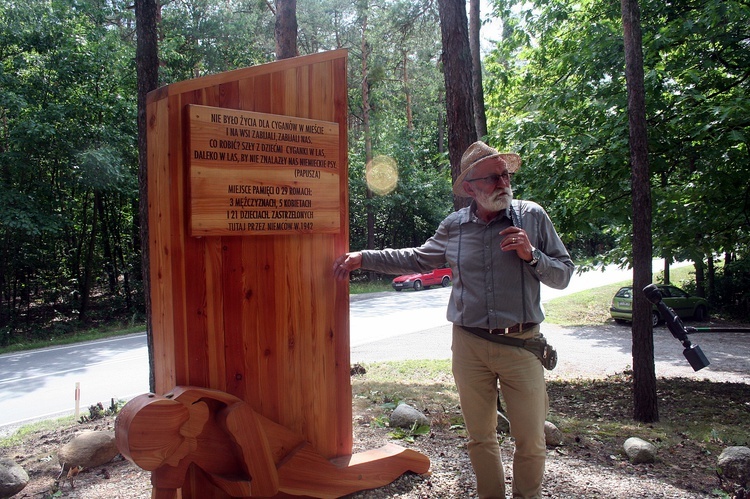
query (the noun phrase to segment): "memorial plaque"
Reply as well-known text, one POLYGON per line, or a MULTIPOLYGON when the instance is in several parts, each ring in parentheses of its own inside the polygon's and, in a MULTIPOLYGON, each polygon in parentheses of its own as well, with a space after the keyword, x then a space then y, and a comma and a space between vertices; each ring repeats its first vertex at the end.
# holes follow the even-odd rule
POLYGON ((268 235, 311 233, 337 233, 340 229, 339 162, 339 123, 278 115, 196 105, 188 105, 189 116, 190 226, 191 236, 268 235))
MULTIPOLYGON (((347 131, 347 51, 343 49, 297 57, 174 83, 150 92, 147 100, 149 253, 153 393, 135 397, 122 410, 115 433, 124 456, 151 472, 152 497, 194 499, 240 497, 338 497, 389 483, 405 472, 426 473, 430 467, 428 457, 392 444, 353 455, 348 282, 335 280, 331 268, 335 258, 348 250, 349 232, 347 131)), ((386 168, 370 176, 384 192, 395 178, 386 168)))

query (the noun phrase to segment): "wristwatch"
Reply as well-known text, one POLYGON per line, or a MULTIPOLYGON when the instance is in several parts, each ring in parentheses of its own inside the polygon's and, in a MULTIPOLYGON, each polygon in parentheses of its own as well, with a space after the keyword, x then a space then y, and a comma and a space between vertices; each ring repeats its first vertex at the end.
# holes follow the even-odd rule
POLYGON ((538 262, 541 257, 541 251, 534 247, 532 247, 531 256, 532 254, 532 260, 528 262, 530 266, 535 266, 538 262))

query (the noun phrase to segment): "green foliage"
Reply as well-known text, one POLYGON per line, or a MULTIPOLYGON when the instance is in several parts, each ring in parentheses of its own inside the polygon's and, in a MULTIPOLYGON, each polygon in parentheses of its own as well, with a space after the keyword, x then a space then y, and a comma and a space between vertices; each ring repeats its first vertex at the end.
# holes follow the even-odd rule
MULTIPOLYGON (((51 2, 0 2, 0 345, 68 334, 93 322, 143 315, 139 229, 134 11, 128 3, 55 0, 51 2)), ((593 263, 628 260, 630 251, 630 177, 623 47, 619 4, 607 2, 495 0, 494 7, 504 24, 500 41, 485 61, 484 85, 491 144, 521 152, 525 162, 513 186, 518 197, 532 199, 545 206, 576 260, 586 257, 593 263)), ((654 216, 654 252, 671 258, 704 261, 709 255, 724 254, 730 263, 746 257, 749 237, 750 157, 748 150, 748 50, 750 7, 740 0, 682 5, 651 0, 642 4, 654 216)), ((445 104, 437 5, 430 1, 380 0, 368 3, 323 0, 298 6, 300 54, 343 48, 349 49, 350 248, 421 245, 453 208, 450 172, 445 149, 445 104), (394 191, 374 195, 367 187, 364 126, 367 112, 372 155, 392 158, 399 173, 394 191), (369 108, 364 110, 361 90, 363 81, 369 89, 369 108)), ((164 84, 274 60, 273 14, 267 2, 236 0, 187 0, 162 4, 160 26, 160 84, 164 84)), ((741 313, 747 310, 747 280, 742 269, 717 276, 714 294, 741 313)))
POLYGON ((560 298, 552 300, 544 305, 546 315, 545 322, 557 324, 563 326, 579 326, 605 323, 611 319, 609 309, 612 298, 617 291, 624 283, 611 284, 593 289, 581 291, 568 296, 564 300, 560 298))
POLYGON ((416 437, 430 434, 430 425, 420 425, 416 422, 408 429, 402 428, 395 428, 388 434, 390 438, 394 439, 403 440, 410 443, 414 442, 416 437))
MULTIPOLYGON (((424 360, 407 360, 397 363, 381 363, 367 366, 367 378, 372 381, 377 382, 400 380, 405 382, 412 376, 416 376, 421 379, 427 379, 433 382, 446 381, 445 377, 446 369, 450 369, 450 359, 424 360)), ((396 393, 392 392, 384 391, 384 393, 396 393)), ((400 396, 403 400, 407 397, 400 396)))
POLYGON ((169 2, 162 5, 160 27, 163 37, 159 44, 159 58, 164 63, 160 71, 160 83, 166 84, 248 66, 260 64, 274 60, 274 16, 265 3, 236 0, 217 2, 210 0, 188 0, 177 2, 169 2))
MULTIPOLYGON (((414 442, 416 437, 430 434, 430 425, 419 425, 416 421, 410 428, 392 428, 388 435, 390 439, 403 440, 410 443, 414 442)), ((382 428, 389 428, 389 417, 385 414, 381 414, 374 418, 372 422, 375 427, 382 428)))
POLYGON ((727 313, 733 316, 747 318, 750 314, 750 258, 745 254, 743 258, 730 262, 717 272, 717 278, 715 282, 715 287, 709 292, 709 298, 712 303, 722 306, 727 313))
MULTIPOLYGON (((143 314, 139 228, 134 18, 131 6, 118 0, 105 5, 90 0, 0 4, 0 124, 0 233, 3 237, 0 247, 0 345, 28 344, 73 332, 105 320, 126 320, 143 314)), ((375 228, 377 245, 414 245, 428 238, 450 207, 450 179, 444 157, 436 148, 441 118, 438 19, 435 5, 428 2, 383 1, 362 12, 362 5, 338 0, 323 0, 298 9, 300 54, 340 48, 358 49, 364 37, 371 46, 372 119, 376 152, 393 158, 399 170, 397 190, 368 200, 364 186, 364 159, 358 154, 362 138, 356 125, 352 127, 352 245, 363 247, 367 237, 359 232, 366 207, 378 214, 375 228), (412 113, 408 124, 405 110, 408 96, 412 113)), ((164 84, 274 60, 273 13, 266 2, 189 0, 162 4, 159 28, 160 84, 164 84)), ((357 123, 359 52, 351 50, 353 124, 357 123)))
POLYGON ((125 400, 116 400, 112 398, 109 407, 105 408, 101 402, 91 406, 88 409, 89 415, 83 415, 80 417, 78 422, 81 424, 101 419, 110 416, 116 416, 125 404, 125 400))
POLYGON ((407 247, 420 245, 433 234, 440 222, 452 209, 451 183, 449 169, 437 167, 435 157, 430 157, 429 149, 416 150, 408 138, 398 137, 391 139, 383 137, 382 145, 378 149, 378 153, 394 159, 398 169, 398 184, 393 192, 368 199, 366 193, 366 168, 363 157, 356 151, 350 157, 350 239, 352 248, 366 249, 367 234, 366 211, 368 205, 375 214, 375 246, 379 248, 388 247, 407 247))
POLYGON ((75 156, 76 165, 74 166, 78 171, 78 181, 85 188, 97 191, 115 190, 119 185, 123 183, 128 172, 124 171, 124 166, 121 158, 115 149, 111 147, 101 147, 97 148, 85 150, 75 156))
POLYGON ((125 5, 114 3, 104 6, 90 2, 60 1, 49 3, 32 2, 0 5, 0 51, 2 57, 0 97, 0 173, 0 232, 3 242, 0 246, 0 325, 7 333, 0 339, 5 345, 15 336, 33 335, 39 324, 50 324, 46 332, 67 332, 76 321, 94 319, 88 299, 99 275, 94 276, 95 269, 103 269, 100 282, 107 282, 105 300, 110 299, 117 315, 121 306, 130 314, 142 299, 136 298, 140 279, 140 244, 132 237, 137 225, 137 157, 135 134, 135 82, 133 69, 132 13, 125 5))
POLYGON ((366 11, 355 10, 357 23, 351 27, 357 32, 356 44, 366 43, 368 49, 366 62, 359 51, 352 51, 350 62, 350 105, 354 125, 350 130, 350 246, 355 249, 368 248, 368 214, 374 217, 373 248, 418 246, 432 235, 440 222, 452 209, 450 169, 443 153, 437 147, 444 104, 440 98, 443 82, 439 69, 440 42, 436 6, 429 2, 382 1, 368 6, 366 11), (397 170, 397 182, 394 190, 380 194, 368 192, 366 144, 369 138, 373 157, 383 156, 394 160, 397 170), (363 79, 368 83, 369 109, 363 109, 361 86, 363 79), (369 137, 365 136, 366 130, 358 125, 365 119, 365 113, 369 121, 369 137), (362 72, 364 62, 367 68, 366 77, 362 72))
MULTIPOLYGON (((392 428, 388 435, 392 439, 402 440, 413 443, 416 436, 429 435, 430 429, 430 425, 421 425, 415 421, 410 428, 399 428, 401 427, 392 428)), ((403 401, 397 396, 388 396, 376 391, 370 391, 368 397, 371 401, 375 402, 379 399, 381 400, 380 409, 389 413, 396 409, 403 401)), ((390 428, 390 418, 385 412, 376 416, 372 421, 373 425, 379 428, 390 428)))
MULTIPOLYGON (((504 37, 487 60, 486 96, 493 141, 521 152, 526 161, 518 177, 518 194, 537 200, 547 208, 564 240, 577 258, 606 253, 606 261, 628 260, 630 249, 630 176, 624 59, 619 4, 610 2, 580 2, 571 0, 526 3, 504 0, 495 3, 506 25, 504 37)), ((715 253, 746 251, 748 243, 750 154, 747 146, 750 79, 746 41, 749 35, 750 8, 746 2, 733 0, 686 5, 653 1, 641 2, 647 113, 654 213, 653 233, 656 254, 700 261, 715 253)))
POLYGON ((373 419, 372 422, 375 427, 382 428, 387 428, 389 425, 389 419, 387 415, 385 414, 380 414, 373 419))

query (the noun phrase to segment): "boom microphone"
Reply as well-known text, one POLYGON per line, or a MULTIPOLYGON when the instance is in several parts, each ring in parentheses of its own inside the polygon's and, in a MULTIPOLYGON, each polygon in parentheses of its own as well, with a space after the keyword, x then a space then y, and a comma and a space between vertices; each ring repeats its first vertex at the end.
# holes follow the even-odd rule
POLYGON ((683 354, 695 372, 711 364, 698 345, 692 345, 688 338, 686 329, 681 320, 672 309, 665 304, 662 299, 662 293, 655 284, 649 284, 643 289, 643 293, 649 301, 656 305, 661 315, 664 319, 670 331, 674 337, 681 341, 685 348, 683 354))

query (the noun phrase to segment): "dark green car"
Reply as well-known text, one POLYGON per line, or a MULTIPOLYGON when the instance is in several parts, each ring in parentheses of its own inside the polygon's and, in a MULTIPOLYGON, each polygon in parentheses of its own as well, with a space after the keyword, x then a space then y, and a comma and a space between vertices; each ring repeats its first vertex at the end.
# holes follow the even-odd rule
MULTIPOLYGON (((668 307, 672 308, 681 319, 691 318, 700 321, 706 320, 708 316, 708 302, 704 298, 690 295, 681 289, 671 285, 657 285, 662 294, 663 301, 668 307)), ((613 298, 610 309, 611 316, 617 322, 632 322, 632 305, 633 289, 631 285, 619 289, 613 298)), ((664 319, 654 304, 652 310, 652 323, 655 327, 664 319)))

